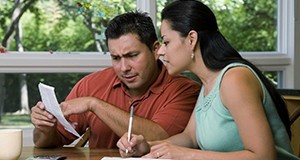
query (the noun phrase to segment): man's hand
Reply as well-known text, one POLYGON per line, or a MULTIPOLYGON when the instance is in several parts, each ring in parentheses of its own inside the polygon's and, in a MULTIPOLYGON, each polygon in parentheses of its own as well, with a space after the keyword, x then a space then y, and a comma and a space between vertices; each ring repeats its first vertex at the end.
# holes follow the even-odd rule
POLYGON ((79 114, 84 113, 90 111, 92 111, 92 101, 96 99, 97 98, 91 97, 82 97, 78 98, 72 99, 71 100, 63 102, 60 105, 62 111, 64 116, 68 117, 69 116, 73 114, 79 114))
POLYGON ((46 112, 45 106, 40 100, 33 108, 32 106, 31 113, 31 120, 33 124, 35 127, 36 128, 43 132, 46 132, 50 130, 48 129, 52 129, 56 128, 57 120, 52 114, 47 111, 46 112))
POLYGON ((128 141, 127 136, 128 133, 125 133, 119 140, 117 143, 117 145, 119 148, 120 155, 123 157, 140 156, 141 156, 149 152, 150 150, 150 145, 146 142, 145 138, 141 135, 138 135, 132 134, 130 141, 128 141))

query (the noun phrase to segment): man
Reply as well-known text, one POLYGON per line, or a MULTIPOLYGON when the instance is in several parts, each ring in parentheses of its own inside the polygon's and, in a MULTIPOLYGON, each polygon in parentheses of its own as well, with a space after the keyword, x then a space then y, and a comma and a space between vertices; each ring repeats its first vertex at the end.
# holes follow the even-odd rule
MULTIPOLYGON (((184 129, 193 110, 200 88, 200 84, 181 76, 176 76, 172 77, 168 74, 166 69, 158 58, 157 52, 160 47, 151 18, 142 13, 137 12, 123 14, 116 17, 109 23, 105 32, 107 45, 109 49, 112 60, 112 67, 91 74, 85 77, 77 83, 61 106, 64 114, 73 125, 79 134, 83 134, 89 126, 91 129, 91 135, 89 139, 89 148, 116 148, 116 143, 121 135, 127 132, 130 106, 134 106, 134 118, 131 132, 144 135, 149 140, 156 140, 163 139, 180 132, 184 129)), ((77 138, 64 129, 61 124, 57 123, 55 117, 47 112, 43 103, 39 102, 32 109, 31 119, 35 127, 34 132, 34 142, 37 147, 56 147, 71 143, 77 138)))

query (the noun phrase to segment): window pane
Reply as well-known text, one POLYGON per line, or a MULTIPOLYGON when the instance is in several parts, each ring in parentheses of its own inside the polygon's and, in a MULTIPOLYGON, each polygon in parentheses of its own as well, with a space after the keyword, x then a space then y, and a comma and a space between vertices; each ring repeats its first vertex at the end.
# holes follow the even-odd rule
MULTIPOLYGON (((101 51, 107 51, 104 39, 104 35, 105 27, 108 21, 115 16, 122 13, 135 10, 136 8, 136 0, 92 0, 88 2, 84 1, 62 0, 42 0, 32 4, 31 4, 21 18, 18 32, 14 32, 11 34, 11 39, 4 41, 7 50, 12 51, 18 51, 16 41, 13 37, 15 35, 20 38, 20 42, 22 45, 24 51, 51 51, 56 52, 101 51)), ((8 30, 12 20, 11 16, 13 12, 13 7, 14 1, 0 1, 0 40, 4 39, 6 30, 8 30)), ((22 2, 24 5, 33 0, 29 0, 22 2)))
POLYGON ((283 82, 282 78, 283 76, 282 71, 263 71, 263 74, 273 83, 276 88, 282 88, 283 86, 283 82))
POLYGON ((87 74, 67 73, 58 73, 60 74, 52 73, 53 74, 45 73, 42 74, 36 73, 32 74, 0 74, 0 128, 12 126, 26 127, 32 125, 29 116, 29 112, 30 108, 36 104, 41 98, 37 87, 39 82, 42 82, 49 85, 54 86, 57 98, 59 102, 62 102, 66 97, 77 81, 87 74))
MULTIPOLYGON (((263 0, 265 1, 257 0, 248 1, 246 0, 202 0, 206 4, 211 8, 216 15, 220 30, 232 45, 239 51, 277 51, 277 0, 263 0)), ((175 0, 157 0, 157 8, 158 12, 157 17, 158 25, 157 23, 158 29, 160 26, 161 17, 160 14, 164 5, 175 0)))

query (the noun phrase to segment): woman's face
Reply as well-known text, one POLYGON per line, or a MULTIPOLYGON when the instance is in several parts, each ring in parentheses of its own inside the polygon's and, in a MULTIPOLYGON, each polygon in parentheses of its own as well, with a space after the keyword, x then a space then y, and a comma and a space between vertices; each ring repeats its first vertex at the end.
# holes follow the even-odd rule
POLYGON ((192 60, 191 56, 193 52, 190 47, 188 38, 182 37, 180 36, 179 32, 172 30, 168 21, 164 20, 162 21, 161 30, 162 40, 162 44, 158 52, 159 56, 163 56, 163 60, 170 75, 174 75, 179 73, 188 69, 190 64, 191 64, 192 60))

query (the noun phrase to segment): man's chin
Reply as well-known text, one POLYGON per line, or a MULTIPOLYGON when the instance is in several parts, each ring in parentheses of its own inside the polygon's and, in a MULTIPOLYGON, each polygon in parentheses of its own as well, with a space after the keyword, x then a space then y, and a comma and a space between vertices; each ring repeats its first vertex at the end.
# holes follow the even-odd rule
POLYGON ((123 81, 123 83, 128 87, 126 88, 133 89, 140 87, 139 86, 137 82, 133 82, 123 81))

